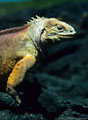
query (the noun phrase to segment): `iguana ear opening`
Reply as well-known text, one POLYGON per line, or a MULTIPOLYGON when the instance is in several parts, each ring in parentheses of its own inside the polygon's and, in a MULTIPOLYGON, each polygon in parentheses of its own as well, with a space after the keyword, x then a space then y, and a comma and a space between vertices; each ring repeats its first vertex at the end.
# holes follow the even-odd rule
POLYGON ((41 35, 41 42, 46 42, 47 37, 46 32, 45 28, 44 30, 43 28, 41 35))

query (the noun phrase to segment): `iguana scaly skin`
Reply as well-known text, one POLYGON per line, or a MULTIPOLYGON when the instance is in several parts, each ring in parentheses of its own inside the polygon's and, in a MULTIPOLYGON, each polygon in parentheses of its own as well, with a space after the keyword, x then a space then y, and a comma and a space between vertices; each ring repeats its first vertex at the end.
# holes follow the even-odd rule
POLYGON ((35 64, 38 56, 38 51, 40 50, 41 52, 41 44, 43 44, 50 39, 54 41, 56 40, 58 41, 62 38, 69 38, 75 34, 76 33, 73 27, 66 23, 58 20, 54 18, 47 18, 41 17, 41 18, 37 16, 37 18, 36 19, 32 18, 32 20, 28 22, 27 23, 27 24, 21 27, 19 27, 3 30, 0 31, 0 81, 3 81, 3 76, 8 75, 9 73, 6 84, 6 91, 12 96, 16 99, 17 103, 21 104, 21 101, 15 89, 17 85, 18 85, 22 82, 26 72, 29 69, 35 64))

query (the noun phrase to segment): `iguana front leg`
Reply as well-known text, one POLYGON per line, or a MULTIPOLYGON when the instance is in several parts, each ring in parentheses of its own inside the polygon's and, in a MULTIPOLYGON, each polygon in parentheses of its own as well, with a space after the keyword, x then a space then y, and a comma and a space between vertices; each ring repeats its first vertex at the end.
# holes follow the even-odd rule
POLYGON ((18 94, 17 93, 15 89, 15 87, 21 83, 27 70, 32 67, 35 63, 36 61, 35 57, 31 55, 28 55, 24 57, 24 58, 17 62, 15 66, 8 79, 7 84, 6 90, 9 94, 15 98, 18 104, 21 104, 21 101, 18 94))

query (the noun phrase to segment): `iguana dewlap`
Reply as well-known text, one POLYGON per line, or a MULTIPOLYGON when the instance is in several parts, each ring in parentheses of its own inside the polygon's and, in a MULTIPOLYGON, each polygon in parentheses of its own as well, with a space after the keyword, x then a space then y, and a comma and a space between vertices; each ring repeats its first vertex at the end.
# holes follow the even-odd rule
MULTIPOLYGON (((18 85, 22 82, 26 72, 29 69, 35 64, 39 53, 38 54, 38 50, 41 50, 41 44, 43 44, 50 39, 54 41, 56 40, 58 41, 62 39, 60 38, 69 38, 75 34, 76 33, 73 27, 66 23, 58 20, 54 18, 47 18, 41 17, 41 18, 37 16, 37 18, 32 20, 25 25, 21 27, 19 27, 3 30, 0 31, 0 77, 0 81, 2 81, 2 76, 9 74, 9 76, 7 79, 6 91, 12 96, 16 99, 17 103, 21 104, 21 101, 15 89, 17 85, 18 85)), ((47 43, 48 45, 48 42, 47 43)), ((1 82, 0 83, 1 85, 1 82)))

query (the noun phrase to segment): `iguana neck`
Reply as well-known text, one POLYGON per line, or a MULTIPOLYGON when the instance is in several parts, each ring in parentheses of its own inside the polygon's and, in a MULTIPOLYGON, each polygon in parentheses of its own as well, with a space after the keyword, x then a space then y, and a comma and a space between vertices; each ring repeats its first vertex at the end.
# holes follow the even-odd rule
POLYGON ((27 35, 28 37, 29 35, 29 38, 33 41, 34 45, 38 51, 42 53, 41 44, 41 35, 43 28, 44 30, 44 25, 47 19, 48 18, 40 18, 38 19, 33 20, 28 24, 31 24, 30 27, 27 28, 27 33, 26 31, 27 35))

